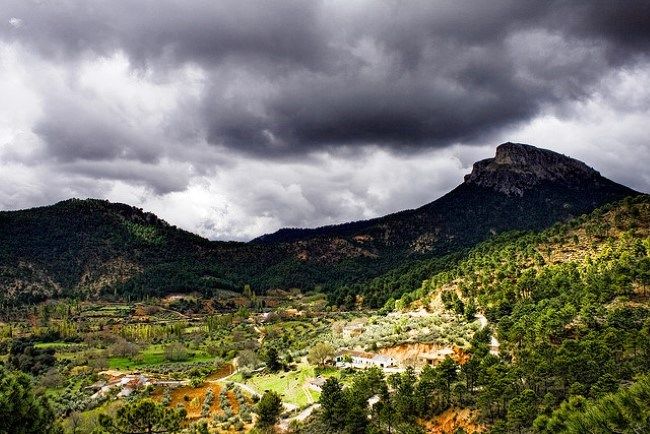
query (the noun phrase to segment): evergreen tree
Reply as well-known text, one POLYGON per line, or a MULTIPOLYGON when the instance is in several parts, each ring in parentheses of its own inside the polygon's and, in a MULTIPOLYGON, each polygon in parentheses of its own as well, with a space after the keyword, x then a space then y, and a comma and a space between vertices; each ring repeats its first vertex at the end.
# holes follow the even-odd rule
POLYGON ((448 356, 437 366, 436 370, 438 371, 439 375, 445 386, 445 399, 446 405, 449 405, 451 392, 451 386, 458 377, 458 366, 455 361, 448 356))
POLYGON ((282 401, 280 396, 276 393, 272 391, 266 391, 257 405, 257 409, 258 419, 257 423, 260 428, 268 428, 274 426, 277 422, 282 411, 282 401))
POLYGON ((32 389, 31 380, 26 374, 19 372, 9 372, 0 366, 0 434, 46 434, 59 432, 55 422, 54 415, 45 397, 35 395, 32 389))
POLYGON ((102 428, 107 432, 113 434, 151 434, 176 433, 180 431, 186 415, 185 409, 170 409, 150 399, 144 399, 134 402, 128 402, 118 410, 115 418, 104 414, 100 415, 99 422, 102 428))
POLYGON ((269 346, 266 350, 263 355, 263 360, 265 363, 268 370, 272 372, 277 372, 282 368, 282 364, 279 358, 278 351, 274 346, 269 346))
POLYGON ((319 400, 322 411, 322 420, 330 427, 334 429, 343 429, 346 424, 347 414, 347 400, 341 384, 336 378, 328 378, 322 388, 319 400))

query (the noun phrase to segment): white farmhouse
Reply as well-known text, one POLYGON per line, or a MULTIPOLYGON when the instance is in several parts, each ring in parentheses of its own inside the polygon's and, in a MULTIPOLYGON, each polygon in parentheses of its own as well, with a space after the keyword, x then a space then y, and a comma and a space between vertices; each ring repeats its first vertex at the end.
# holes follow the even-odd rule
POLYGON ((381 355, 372 353, 357 351, 346 351, 337 355, 335 359, 337 366, 342 367, 366 368, 374 366, 382 368, 394 367, 398 365, 395 359, 389 356, 381 355))

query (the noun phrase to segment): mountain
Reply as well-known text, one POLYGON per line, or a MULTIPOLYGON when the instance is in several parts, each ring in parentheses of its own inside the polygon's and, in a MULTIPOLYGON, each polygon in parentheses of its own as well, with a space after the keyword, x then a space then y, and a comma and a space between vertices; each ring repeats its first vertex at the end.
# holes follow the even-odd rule
POLYGON ((209 297, 224 289, 239 289, 250 283, 256 292, 278 287, 320 288, 335 295, 332 299, 335 303, 362 293, 364 285, 381 288, 366 299, 371 306, 381 305, 390 296, 398 296, 423 273, 434 269, 440 258, 456 254, 498 233, 514 230, 537 230, 590 211, 604 204, 640 193, 608 180, 581 162, 554 152, 522 144, 506 143, 497 147, 495 158, 477 162, 462 184, 444 196, 417 209, 403 211, 375 219, 313 229, 284 229, 248 243, 213 242, 171 226, 154 215, 127 205, 98 200, 70 200, 46 207, 0 213, 0 285, 3 303, 18 303, 42 300, 51 296, 114 297, 160 295, 172 292, 198 291, 209 297))
POLYGON ((557 153, 523 144, 506 143, 497 147, 495 157, 475 163, 472 171, 461 185, 439 199, 417 209, 404 211, 370 220, 312 229, 286 229, 257 238, 253 243, 266 244, 287 243, 292 245, 297 259, 319 263, 334 262, 350 256, 381 258, 389 256, 401 258, 422 254, 442 254, 475 244, 493 234, 508 230, 538 230, 559 221, 588 212, 604 204, 638 193, 603 177, 584 163, 557 153))
POLYGON ((472 172, 464 178, 466 183, 489 188, 510 196, 522 196, 528 191, 545 182, 557 183, 568 188, 575 188, 583 185, 590 184, 599 189, 612 189, 617 190, 620 186, 602 177, 599 173, 582 162, 552 151, 541 149, 528 145, 508 142, 498 146, 494 158, 485 159, 474 164, 472 172))
POLYGON ((311 229, 283 229, 273 234, 261 236, 252 242, 261 243, 293 242, 318 237, 361 237, 368 239, 366 232, 373 232, 377 241, 395 245, 410 245, 415 250, 429 250, 437 248, 430 241, 459 236, 449 225, 453 223, 447 218, 449 213, 461 216, 467 209, 479 216, 484 199, 496 206, 489 213, 487 221, 482 220, 475 223, 485 223, 478 232, 497 230, 504 225, 511 227, 510 222, 503 222, 496 216, 505 214, 509 220, 518 219, 517 213, 536 211, 525 207, 538 201, 545 202, 552 214, 531 219, 527 218, 515 227, 523 229, 533 229, 545 226, 559 219, 589 211, 604 203, 638 193, 633 190, 602 177, 600 173, 579 161, 555 152, 528 145, 508 142, 497 147, 495 157, 476 162, 462 184, 446 195, 435 201, 414 210, 404 211, 370 220, 311 229), (415 231, 411 234, 406 234, 397 227, 405 223, 417 225, 433 232, 415 231))

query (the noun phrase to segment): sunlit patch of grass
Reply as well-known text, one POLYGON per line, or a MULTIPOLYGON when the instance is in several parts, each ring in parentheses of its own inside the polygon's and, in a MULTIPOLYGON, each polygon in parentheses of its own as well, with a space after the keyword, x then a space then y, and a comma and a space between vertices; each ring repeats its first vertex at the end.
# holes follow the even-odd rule
POLYGON ((51 342, 37 343, 34 345, 36 348, 47 349, 51 348, 57 350, 65 349, 66 348, 72 346, 78 346, 82 344, 76 343, 72 343, 60 341, 56 341, 58 342, 51 342))
MULTIPOLYGON (((108 359, 109 368, 122 370, 142 367, 169 362, 165 359, 164 350, 164 345, 158 344, 154 345, 150 345, 139 353, 136 357, 132 358, 124 357, 112 357, 108 359)), ((200 362, 212 361, 213 357, 200 350, 190 351, 190 357, 181 363, 190 364, 200 362)))
MULTIPOLYGON (((296 371, 282 372, 256 375, 244 381, 239 373, 228 379, 237 382, 242 382, 250 386, 261 394, 268 390, 280 394, 284 402, 296 405, 302 407, 318 400, 320 394, 314 390, 309 388, 307 384, 308 380, 314 378, 317 374, 312 366, 305 364, 300 364, 296 371)), ((336 369, 327 369, 319 373, 325 377, 340 377, 340 371, 336 369)))

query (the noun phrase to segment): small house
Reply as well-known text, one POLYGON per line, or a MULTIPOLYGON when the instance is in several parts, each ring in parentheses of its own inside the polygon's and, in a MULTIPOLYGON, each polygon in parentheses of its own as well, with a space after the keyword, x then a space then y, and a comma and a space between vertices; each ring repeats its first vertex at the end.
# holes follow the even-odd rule
POLYGON ((308 381, 308 387, 317 392, 321 392, 324 385, 327 379, 321 376, 317 376, 317 377, 312 379, 308 381))

